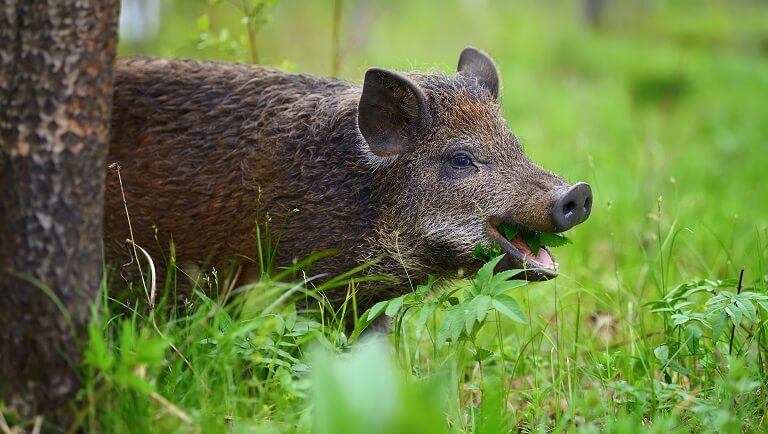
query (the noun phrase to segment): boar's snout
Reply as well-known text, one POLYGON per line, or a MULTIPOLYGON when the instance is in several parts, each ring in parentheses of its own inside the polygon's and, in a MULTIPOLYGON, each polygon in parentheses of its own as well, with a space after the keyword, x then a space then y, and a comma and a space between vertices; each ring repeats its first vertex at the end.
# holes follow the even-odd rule
POLYGON ((551 212, 552 221, 557 231, 562 232, 567 230, 583 222, 590 216, 592 204, 592 193, 590 185, 581 181, 577 183, 559 190, 555 195, 551 212))

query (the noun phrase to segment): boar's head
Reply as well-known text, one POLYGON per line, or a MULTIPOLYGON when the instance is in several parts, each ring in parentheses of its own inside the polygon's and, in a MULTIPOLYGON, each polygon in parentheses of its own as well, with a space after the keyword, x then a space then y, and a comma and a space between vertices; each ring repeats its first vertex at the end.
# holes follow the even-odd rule
POLYGON ((544 247, 535 255, 519 236, 509 242, 496 229, 501 222, 543 232, 563 232, 587 219, 591 211, 592 197, 590 186, 584 183, 569 184, 560 177, 532 163, 524 154, 518 139, 502 118, 499 102, 500 85, 497 68, 493 60, 480 50, 468 47, 460 55, 457 74, 453 78, 438 74, 404 74, 377 68, 367 70, 358 108, 358 127, 366 143, 362 152, 374 171, 374 192, 382 207, 377 237, 388 253, 396 258, 404 268, 427 274, 459 276, 476 272, 481 264, 470 255, 478 244, 488 246, 497 241, 506 255, 499 269, 526 269, 525 277, 530 280, 548 279, 557 276, 558 267, 550 251, 544 247))

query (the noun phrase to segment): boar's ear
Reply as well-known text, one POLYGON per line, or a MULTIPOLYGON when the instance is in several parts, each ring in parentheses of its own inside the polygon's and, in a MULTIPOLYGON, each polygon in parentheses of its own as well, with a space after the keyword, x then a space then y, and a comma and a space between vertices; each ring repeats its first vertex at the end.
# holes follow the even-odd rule
POLYGON ((499 91, 499 77, 498 70, 494 61, 484 52, 478 49, 471 47, 467 47, 460 54, 457 70, 458 73, 476 78, 479 85, 480 85, 489 91, 495 99, 498 99, 499 91))
POLYGON ((358 124, 360 131, 374 154, 381 157, 394 155, 399 153, 409 145, 414 144, 420 135, 424 133, 431 125, 431 118, 423 92, 414 82, 399 73, 377 68, 372 68, 366 71, 362 94, 359 101, 358 124))

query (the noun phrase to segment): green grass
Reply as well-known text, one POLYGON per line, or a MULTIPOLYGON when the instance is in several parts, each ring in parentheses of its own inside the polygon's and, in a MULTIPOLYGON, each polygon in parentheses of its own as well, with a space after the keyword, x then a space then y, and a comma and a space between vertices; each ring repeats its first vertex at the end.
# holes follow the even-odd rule
MULTIPOLYGON (((140 288, 135 310, 106 301, 89 329, 80 422, 85 431, 124 432, 428 433, 433 432, 757 432, 766 431, 768 352, 767 258, 768 234, 768 103, 768 8, 752 2, 627 2, 610 10, 602 30, 588 30, 579 21, 574 2, 556 2, 546 7, 533 2, 347 2, 343 10, 341 76, 359 81, 366 66, 452 71, 461 47, 472 44, 491 52, 501 69, 504 113, 533 160, 573 181, 589 181, 596 196, 591 219, 567 234, 574 243, 556 250, 562 273, 555 281, 510 287, 495 295, 478 279, 440 288, 426 286, 359 316, 358 330, 375 315, 392 315, 396 332, 383 343, 362 342, 357 334, 345 334, 338 314, 315 300, 322 298, 312 284, 290 279, 291 273, 236 291, 210 273, 181 312, 161 306, 150 312, 140 288), (745 269, 740 295, 737 286, 740 269, 745 269), (311 308, 297 312, 297 302, 311 308)), ((248 60, 250 50, 240 23, 241 10, 229 3, 211 6, 181 0, 168 3, 162 35, 143 46, 121 44, 122 53, 248 60), (196 23, 211 34, 230 33, 200 46, 196 23)), ((268 9, 272 19, 256 34, 260 60, 298 71, 328 75, 331 63, 332 1, 282 1, 268 9)), ((333 282, 355 289, 348 277, 333 282)))

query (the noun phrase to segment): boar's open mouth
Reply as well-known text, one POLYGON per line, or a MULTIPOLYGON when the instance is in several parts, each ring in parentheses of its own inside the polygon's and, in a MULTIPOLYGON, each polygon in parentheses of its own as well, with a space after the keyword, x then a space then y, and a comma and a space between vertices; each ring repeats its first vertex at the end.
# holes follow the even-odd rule
POLYGON ((497 242, 505 254, 505 256, 497 266, 495 271, 498 272, 511 269, 520 269, 524 271, 518 276, 530 281, 548 280, 554 278, 558 275, 558 266, 550 250, 546 247, 542 246, 537 253, 533 252, 519 233, 511 241, 506 239, 499 231, 497 227, 503 221, 499 218, 491 217, 488 222, 487 231, 490 237, 493 241, 497 242))

